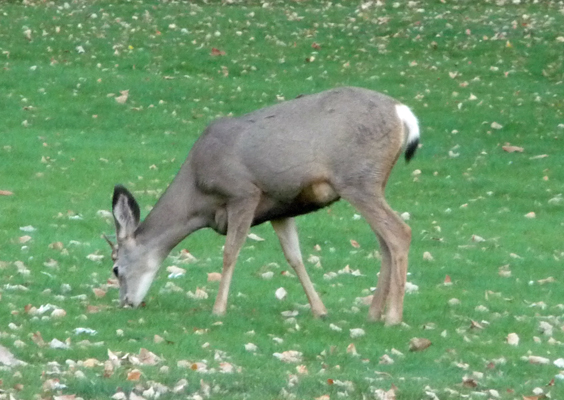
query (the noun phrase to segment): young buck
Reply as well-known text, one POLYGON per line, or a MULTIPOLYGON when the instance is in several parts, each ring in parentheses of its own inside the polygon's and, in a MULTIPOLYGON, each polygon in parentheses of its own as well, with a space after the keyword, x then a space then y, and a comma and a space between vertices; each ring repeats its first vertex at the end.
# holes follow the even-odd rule
POLYGON ((122 186, 116 185, 113 196, 113 212, 117 234, 117 245, 113 245, 114 274, 119 278, 121 305, 139 306, 146 294, 162 261, 177 244, 194 231, 208 226, 226 237, 223 258, 223 269, 217 297, 213 309, 214 314, 225 314, 229 289, 237 257, 252 226, 270 221, 278 237, 286 259, 295 271, 305 291, 315 317, 324 316, 327 310, 314 288, 304 267, 294 217, 323 208, 342 198, 350 202, 367 221, 379 240, 382 258, 377 288, 369 310, 370 320, 384 319, 387 324, 401 323, 411 230, 385 202, 384 189, 392 168, 403 151, 407 161, 415 154, 419 141, 418 121, 408 107, 382 94, 361 88, 343 87, 312 95, 303 96, 235 118, 225 118, 211 123, 196 142, 177 175, 144 221, 140 223, 140 208, 129 191, 122 186))

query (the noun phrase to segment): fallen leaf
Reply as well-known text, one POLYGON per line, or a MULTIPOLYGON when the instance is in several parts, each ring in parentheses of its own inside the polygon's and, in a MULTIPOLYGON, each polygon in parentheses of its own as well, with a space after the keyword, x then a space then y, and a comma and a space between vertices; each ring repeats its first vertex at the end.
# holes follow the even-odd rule
POLYGON ((530 362, 528 363, 535 364, 546 365, 550 363, 550 360, 547 358, 539 356, 535 356, 531 355, 532 356, 528 356, 527 359, 530 362))
POLYGON ((19 365, 26 364, 21 361, 15 358, 11 352, 6 348, 5 347, 0 345, 0 364, 1 364, 7 367, 17 366, 19 365))
POLYGON ((515 333, 510 333, 507 337, 507 342, 509 345, 516 346, 519 344, 519 336, 515 333))
POLYGON ((169 273, 168 278, 173 279, 173 278, 177 278, 182 276, 185 275, 186 271, 185 269, 179 267, 172 265, 174 266, 171 266, 167 267, 167 272, 169 273))
POLYGON ((0 190, 0 196, 12 196, 13 194, 13 192, 5 190, 0 190))
POLYGON ((218 48, 213 47, 210 54, 212 56, 222 56, 226 55, 225 51, 217 49, 218 48))
POLYGON ((348 345, 346 350, 347 354, 358 355, 355 344, 353 343, 352 343, 348 345))
POLYGON ((297 363, 302 361, 302 353, 298 351, 294 350, 289 350, 281 353, 274 353, 273 356, 277 358, 281 361, 287 363, 297 363))
POLYGON ((188 297, 195 300, 201 300, 206 299, 208 298, 208 294, 204 289, 198 288, 197 288, 195 292, 189 291, 187 293, 187 297, 188 297))
POLYGON ((505 145, 501 147, 503 150, 509 153, 518 152, 523 152, 524 150, 524 148, 516 146, 509 145, 505 145))
POLYGON ((350 242, 351 246, 355 248, 360 248, 360 244, 355 240, 351 239, 350 242))
POLYGON ((249 233, 247 237, 252 240, 257 241, 264 241, 265 239, 253 233, 249 233))
POLYGON ((555 277, 554 279, 551 275, 550 277, 543 279, 538 280, 537 283, 542 285, 548 283, 552 283, 556 282, 555 277))
POLYGON ((409 350, 413 352, 421 351, 427 349, 432 343, 431 341, 425 338, 419 338, 415 337, 410 340, 409 345, 409 350))
POLYGON ((157 355, 144 348, 141 348, 139 354, 139 361, 144 365, 148 365, 153 366, 159 363, 161 360, 157 355))
POLYGON ((536 218, 536 216, 535 212, 530 212, 526 214, 525 213, 525 218, 532 219, 536 218))
POLYGON ((394 363, 395 362, 391 357, 386 354, 384 354, 381 358, 380 356, 379 364, 384 365, 390 365, 394 363))
POLYGON ((222 373, 231 373, 235 372, 235 369, 233 365, 227 362, 221 362, 219 366, 219 371, 222 373))
POLYGON ((463 380, 463 387, 468 388, 475 388, 479 385, 478 384, 476 380, 472 378, 464 377, 463 380))
POLYGON ((279 300, 283 300, 285 299, 287 295, 287 292, 282 286, 275 291, 275 297, 279 300))
POLYGON ((56 309, 51 313, 51 317, 54 318, 61 318, 65 316, 66 316, 66 311, 62 309, 56 309))
POLYGON ((136 369, 134 369, 127 373, 127 380, 130 381, 138 381, 141 377, 142 374, 140 370, 136 369))
POLYGON ((115 101, 120 104, 124 104, 127 101, 129 93, 129 90, 122 90, 124 91, 120 91, 121 95, 117 97, 115 97, 115 101))
POLYGON ((503 128, 504 127, 500 124, 496 122, 492 122, 491 127, 491 128, 496 129, 498 130, 503 128))
POLYGON ((24 244, 32 240, 32 237, 28 235, 25 235, 18 238, 18 242, 21 244, 24 244))
POLYGON ((44 347, 46 344, 43 339, 40 332, 37 332, 32 335, 32 341, 37 345, 40 347, 44 347))
POLYGON ((106 291, 102 289, 98 288, 92 288, 93 292, 96 298, 102 298, 106 295, 106 291))
POLYGON ((212 273, 208 273, 208 276, 207 281, 210 282, 214 282, 221 281, 222 275, 221 273, 214 272, 212 273))
POLYGON ((365 331, 361 328, 353 328, 349 330, 351 339, 352 338, 356 338, 361 337, 365 335, 365 331))
POLYGON ((87 368, 91 368, 96 367, 102 364, 100 361, 94 358, 91 358, 84 360, 82 363, 83 366, 87 368))

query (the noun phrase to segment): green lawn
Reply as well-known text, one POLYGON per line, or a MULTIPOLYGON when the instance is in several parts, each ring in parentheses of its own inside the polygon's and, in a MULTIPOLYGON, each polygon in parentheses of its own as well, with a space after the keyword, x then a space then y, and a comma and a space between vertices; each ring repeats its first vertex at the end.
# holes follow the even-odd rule
POLYGON ((408 2, 244 1, 69 0, 65 1, 13 0, 0 3, 0 189, 13 195, 0 195, 0 344, 28 365, 0 369, 0 399, 144 398, 177 399, 391 399, 382 393, 394 388, 396 399, 564 399, 564 361, 553 363, 564 356, 564 272, 564 157, 564 6, 559 1, 412 1, 408 2), (265 241, 246 241, 232 283, 228 314, 220 319, 210 315, 218 284, 208 281, 208 273, 221 271, 223 236, 201 230, 181 243, 165 262, 146 299, 146 307, 134 310, 117 308, 118 290, 110 284, 112 262, 102 233, 114 234, 114 221, 107 218, 114 184, 122 183, 134 192, 145 216, 179 168, 199 133, 216 117, 242 114, 286 99, 342 85, 360 86, 386 93, 409 105, 421 121, 422 145, 412 163, 399 162, 390 179, 386 196, 396 212, 408 212, 413 233, 408 281, 419 288, 405 297, 404 324, 396 328, 366 322, 367 308, 360 300, 375 286, 379 266, 376 237, 351 206, 343 202, 298 220, 304 257, 319 256, 320 265, 307 261, 308 271, 330 314, 325 320, 312 319, 303 290, 284 258, 273 230, 267 223, 252 230, 265 241), (433 342, 424 352, 409 352, 409 341, 416 336, 433 342), (170 279, 165 268, 174 264, 188 271, 180 278, 170 279), (301 359, 286 364, 274 355, 300 351, 301 359), (186 265, 177 256, 186 248, 198 261, 186 265), (197 301, 186 294, 200 288, 209 296, 197 301), (284 286, 288 298, 279 302, 273 293, 284 286), (332 274, 348 266, 362 275, 332 274), (349 330, 363 328, 364 336, 352 338, 349 330), (512 332, 520 338, 518 346, 507 343, 512 332), (509 144, 523 150, 509 153, 501 147, 509 144), (92 328, 97 334, 77 333, 76 328, 92 328), (284 317, 283 311, 298 311, 294 317, 284 317), (115 101, 128 89, 126 102, 115 101))

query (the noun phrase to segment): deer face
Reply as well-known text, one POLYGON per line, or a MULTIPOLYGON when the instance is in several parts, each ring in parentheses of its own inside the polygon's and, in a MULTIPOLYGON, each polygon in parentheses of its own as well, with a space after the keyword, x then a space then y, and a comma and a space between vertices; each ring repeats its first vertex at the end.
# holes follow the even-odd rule
POLYGON ((113 200, 113 214, 116 227, 117 245, 110 243, 112 247, 113 272, 118 279, 120 287, 120 306, 139 306, 148 291, 158 267, 156 261, 136 239, 135 233, 139 224, 140 212, 138 204, 131 193, 124 186, 115 186, 113 200))

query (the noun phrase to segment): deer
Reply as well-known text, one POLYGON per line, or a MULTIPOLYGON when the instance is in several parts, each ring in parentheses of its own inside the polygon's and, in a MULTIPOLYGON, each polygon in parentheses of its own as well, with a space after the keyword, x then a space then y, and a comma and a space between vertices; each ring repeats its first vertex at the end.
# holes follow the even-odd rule
POLYGON ((223 254, 223 267, 213 313, 220 316, 226 313, 229 290, 237 258, 252 227, 269 221, 278 238, 285 258, 296 274, 304 290, 314 317, 325 317, 327 312, 306 271, 301 252, 295 217, 322 209, 341 199, 348 201, 365 219, 375 234, 380 245, 381 267, 375 292, 369 306, 368 319, 394 325, 401 323, 412 229, 390 208, 384 197, 384 190, 393 167, 403 152, 407 163, 414 155, 420 142, 419 122, 409 107, 388 96, 368 89, 353 87, 341 87, 314 94, 304 95, 237 117, 222 118, 210 123, 194 144, 177 174, 144 220, 140 223, 140 208, 134 196, 122 185, 115 185, 112 201, 117 243, 108 242, 112 248, 113 272, 119 282, 119 306, 139 307, 143 301, 161 264, 175 246, 192 233, 205 227, 226 236, 223 254))

